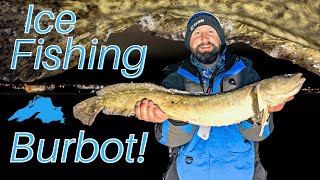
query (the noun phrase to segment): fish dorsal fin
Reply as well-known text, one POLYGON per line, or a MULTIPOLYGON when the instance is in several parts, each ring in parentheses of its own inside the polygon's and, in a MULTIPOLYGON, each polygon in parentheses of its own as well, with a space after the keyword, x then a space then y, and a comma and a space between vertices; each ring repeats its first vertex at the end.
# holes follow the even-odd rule
POLYGON ((98 96, 101 95, 108 93, 116 93, 130 91, 130 89, 143 90, 165 90, 165 88, 152 83, 117 83, 119 84, 115 84, 107 86, 100 90, 96 92, 98 96))
POLYGON ((131 89, 135 89, 139 91, 160 91, 169 93, 174 94, 182 94, 191 95, 196 93, 185 92, 187 91, 182 91, 175 89, 168 89, 164 87, 157 85, 153 83, 119 83, 117 84, 107 86, 100 90, 96 92, 98 96, 104 95, 105 94, 112 93, 127 92, 133 90, 131 89))

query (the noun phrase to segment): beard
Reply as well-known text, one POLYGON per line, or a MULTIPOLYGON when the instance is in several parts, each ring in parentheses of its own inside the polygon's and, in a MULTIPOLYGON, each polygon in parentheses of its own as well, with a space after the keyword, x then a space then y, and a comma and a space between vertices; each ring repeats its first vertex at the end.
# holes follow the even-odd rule
POLYGON ((210 64, 214 62, 219 54, 221 47, 221 46, 218 47, 214 44, 210 42, 206 43, 202 43, 200 44, 195 48, 191 48, 192 53, 193 53, 197 60, 204 64, 210 64), (205 46, 206 45, 211 45, 213 48, 213 50, 208 52, 200 52, 200 50, 201 46, 205 46))

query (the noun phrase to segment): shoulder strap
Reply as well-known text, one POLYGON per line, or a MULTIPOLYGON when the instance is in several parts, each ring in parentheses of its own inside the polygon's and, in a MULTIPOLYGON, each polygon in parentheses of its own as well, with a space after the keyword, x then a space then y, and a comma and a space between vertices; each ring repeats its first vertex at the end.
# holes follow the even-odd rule
POLYGON ((230 53, 227 52, 225 55, 225 60, 226 58, 225 65, 225 69, 226 71, 230 69, 234 64, 235 62, 239 60, 239 58, 236 54, 230 53))
POLYGON ((164 75, 168 75, 172 73, 177 71, 179 69, 180 63, 175 63, 177 64, 171 64, 166 66, 162 71, 162 72, 164 75))
POLYGON ((181 68, 188 71, 190 73, 194 75, 195 76, 197 76, 197 68, 192 65, 190 59, 188 59, 190 58, 186 59, 180 62, 173 64, 171 64, 165 67, 162 71, 164 75, 168 75, 174 72, 177 72, 179 68, 181 68))

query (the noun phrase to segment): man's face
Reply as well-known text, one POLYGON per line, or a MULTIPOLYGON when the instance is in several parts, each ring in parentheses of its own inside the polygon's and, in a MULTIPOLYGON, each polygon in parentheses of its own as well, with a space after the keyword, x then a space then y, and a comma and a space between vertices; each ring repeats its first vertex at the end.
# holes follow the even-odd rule
POLYGON ((211 62, 211 63, 215 61, 216 60, 211 58, 217 57, 216 54, 218 54, 220 50, 221 46, 221 42, 219 37, 215 29, 208 25, 203 25, 198 27, 193 31, 193 32, 190 39, 190 45, 192 53, 200 60, 205 61, 204 63, 207 64, 211 62))

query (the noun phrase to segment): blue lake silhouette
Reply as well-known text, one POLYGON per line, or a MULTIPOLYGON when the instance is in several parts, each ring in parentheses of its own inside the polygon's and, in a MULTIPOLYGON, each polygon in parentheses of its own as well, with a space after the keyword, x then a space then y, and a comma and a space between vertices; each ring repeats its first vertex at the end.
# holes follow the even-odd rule
POLYGON ((9 121, 17 119, 17 122, 21 122, 30 118, 35 115, 35 119, 39 119, 44 123, 49 123, 55 121, 60 121, 60 123, 64 124, 63 112, 61 111, 61 107, 55 107, 52 102, 51 98, 47 97, 43 97, 38 95, 36 95, 33 100, 30 100, 28 105, 25 107, 16 111, 8 120, 9 121))

